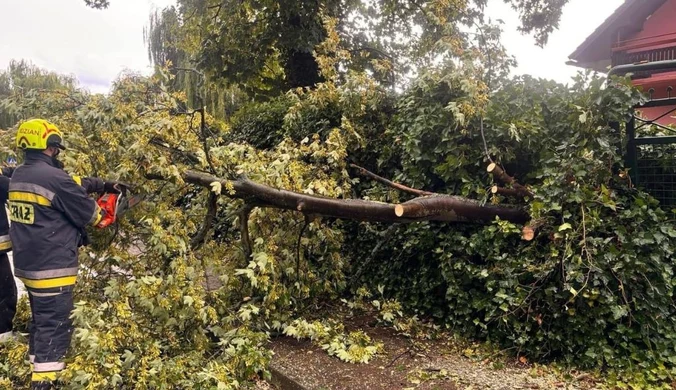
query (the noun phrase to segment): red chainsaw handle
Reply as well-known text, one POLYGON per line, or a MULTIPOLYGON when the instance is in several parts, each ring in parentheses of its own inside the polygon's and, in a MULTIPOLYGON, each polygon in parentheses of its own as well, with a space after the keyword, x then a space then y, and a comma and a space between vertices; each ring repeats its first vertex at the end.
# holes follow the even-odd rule
POLYGON ((112 224, 116 221, 116 217, 117 209, 121 195, 119 194, 105 193, 96 201, 103 215, 100 221, 96 225, 96 227, 102 229, 112 224))

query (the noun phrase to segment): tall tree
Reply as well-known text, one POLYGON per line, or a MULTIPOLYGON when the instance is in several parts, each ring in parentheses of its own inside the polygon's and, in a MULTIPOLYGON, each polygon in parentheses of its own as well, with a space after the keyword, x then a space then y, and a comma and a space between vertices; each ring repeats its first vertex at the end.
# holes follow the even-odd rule
MULTIPOLYGON (((179 0, 177 5, 152 16, 148 42, 151 58, 160 65, 164 59, 180 57, 193 64, 212 78, 243 86, 255 96, 276 95, 290 88, 312 86, 323 79, 321 66, 316 57, 321 43, 337 34, 338 41, 332 49, 341 53, 341 60, 336 65, 341 71, 368 70, 382 83, 389 85, 443 60, 462 57, 478 43, 475 32, 468 35, 466 26, 473 30, 483 24, 487 0, 385 0, 365 2, 360 0, 332 0, 324 2, 288 0, 277 1, 179 0), (180 36, 182 43, 173 39, 180 36), (176 53, 177 47, 183 54, 176 53)), ((540 45, 546 43, 548 36, 556 27, 566 0, 504 0, 520 13, 522 32, 533 34, 540 45)))

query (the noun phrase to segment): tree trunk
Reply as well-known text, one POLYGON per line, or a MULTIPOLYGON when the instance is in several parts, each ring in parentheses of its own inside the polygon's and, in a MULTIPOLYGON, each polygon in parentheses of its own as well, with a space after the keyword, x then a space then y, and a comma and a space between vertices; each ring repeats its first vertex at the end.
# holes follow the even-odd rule
MULTIPOLYGON (((375 222, 402 223, 422 221, 469 222, 489 222, 496 217, 516 223, 525 223, 530 218, 524 209, 506 206, 483 205, 476 201, 456 196, 439 195, 419 197, 399 205, 365 200, 325 198, 273 188, 242 177, 230 182, 234 189, 234 195, 224 194, 236 198, 240 198, 263 207, 271 207, 302 212, 308 214, 352 220, 375 222)), ((220 182, 224 188, 227 181, 208 174, 188 171, 182 175, 186 182, 208 187, 214 182, 220 182)), ((160 178, 155 176, 150 178, 160 178)))

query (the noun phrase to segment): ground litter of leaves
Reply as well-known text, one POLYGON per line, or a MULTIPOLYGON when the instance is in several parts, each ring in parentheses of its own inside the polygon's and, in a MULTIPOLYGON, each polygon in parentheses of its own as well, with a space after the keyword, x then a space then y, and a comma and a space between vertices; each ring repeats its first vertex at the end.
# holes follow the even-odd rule
MULTIPOLYGON (((446 389, 450 390, 491 389, 594 389, 596 385, 583 374, 565 379, 529 364, 522 358, 520 363, 517 359, 491 358, 466 356, 468 351, 459 351, 455 341, 442 338, 435 340, 414 340, 397 334, 393 329, 376 326, 358 326, 374 340, 384 343, 384 352, 367 364, 349 364, 330 356, 320 348, 305 340, 299 341, 289 337, 279 337, 272 340, 270 346, 275 354, 270 367, 307 389, 320 390, 337 390, 358 389, 371 390, 410 389, 423 390, 446 389)), ((291 390, 292 386, 278 385, 279 390, 291 390)))

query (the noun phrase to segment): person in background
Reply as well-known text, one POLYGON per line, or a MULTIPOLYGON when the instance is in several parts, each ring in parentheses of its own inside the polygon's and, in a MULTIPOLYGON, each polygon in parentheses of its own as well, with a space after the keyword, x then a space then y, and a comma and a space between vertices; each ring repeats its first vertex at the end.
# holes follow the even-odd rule
POLYGON ((9 259, 8 254, 12 247, 9 235, 9 224, 5 205, 8 198, 8 194, 10 178, 14 170, 13 166, 3 167, 0 171, 0 258, 0 344, 13 338, 13 321, 16 310, 17 300, 17 290, 9 259))

